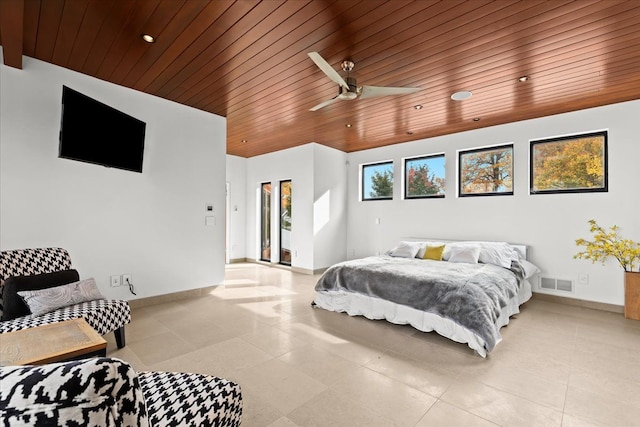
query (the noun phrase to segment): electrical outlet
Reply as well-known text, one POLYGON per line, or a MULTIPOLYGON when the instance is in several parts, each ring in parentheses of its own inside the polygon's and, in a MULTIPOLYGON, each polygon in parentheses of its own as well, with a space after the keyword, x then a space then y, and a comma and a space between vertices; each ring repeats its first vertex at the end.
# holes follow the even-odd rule
POLYGON ((114 275, 110 276, 110 281, 111 287, 118 287, 122 285, 121 278, 119 275, 114 275))
POLYGON ((579 276, 579 283, 582 284, 588 284, 589 282, 589 278, 588 274, 584 273, 580 273, 579 276))
POLYGON ((125 286, 129 286, 131 283, 132 285, 132 275, 130 274, 123 274, 122 277, 122 285, 125 286))

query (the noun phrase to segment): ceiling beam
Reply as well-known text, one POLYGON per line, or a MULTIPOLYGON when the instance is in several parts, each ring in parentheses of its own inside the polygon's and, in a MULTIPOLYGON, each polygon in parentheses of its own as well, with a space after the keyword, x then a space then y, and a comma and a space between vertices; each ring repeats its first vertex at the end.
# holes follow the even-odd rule
POLYGON ((3 56, 4 64, 15 68, 22 69, 23 37, 24 9, 24 0, 2 0, 0 3, 0 34, 3 50, 3 56))

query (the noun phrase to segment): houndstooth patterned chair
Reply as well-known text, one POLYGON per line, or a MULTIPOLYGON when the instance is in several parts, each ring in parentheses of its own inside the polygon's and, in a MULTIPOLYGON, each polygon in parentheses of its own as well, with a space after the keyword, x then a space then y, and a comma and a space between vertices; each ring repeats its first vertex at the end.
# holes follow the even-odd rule
POLYGON ((235 427, 240 425, 242 412, 242 400, 240 387, 235 383, 215 377, 205 375, 163 372, 145 372, 137 374, 130 365, 121 360, 109 358, 97 358, 38 366, 18 366, 0 367, 0 419, 7 425, 31 425, 60 426, 64 425, 101 426, 202 426, 235 427))
MULTIPOLYGON (((118 349, 125 346, 125 325, 130 323, 131 317, 130 307, 127 301, 102 299, 82 303, 62 308, 37 317, 25 316, 10 320, 0 322, 0 334, 81 317, 101 335, 114 331, 118 349)), ((71 260, 67 251, 62 248, 36 248, 34 249, 10 250, 0 252, 0 318, 3 311, 3 302, 2 297, 4 280, 12 276, 25 276, 71 269, 71 260)))

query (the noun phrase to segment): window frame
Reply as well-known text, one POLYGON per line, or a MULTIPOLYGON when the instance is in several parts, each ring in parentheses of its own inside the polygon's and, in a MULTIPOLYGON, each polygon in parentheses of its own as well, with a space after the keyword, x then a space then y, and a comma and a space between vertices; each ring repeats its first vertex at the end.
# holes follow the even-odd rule
MULTIPOLYGON (((407 163, 413 161, 433 159, 438 158, 442 158, 446 164, 446 158, 445 153, 437 153, 433 154, 417 156, 413 157, 403 158, 403 200, 426 199, 437 199, 445 197, 445 190, 446 189, 442 188, 443 194, 411 195, 408 194, 409 182, 408 183, 409 176, 407 168, 407 163)), ((446 168, 445 171, 445 175, 441 178, 446 181, 446 168)))
POLYGON ((474 197, 497 196, 509 196, 514 195, 514 186, 515 182, 514 171, 514 143, 509 143, 464 150, 458 150, 458 172, 457 176, 458 180, 458 197, 474 197), (511 178, 511 191, 492 191, 472 193, 467 193, 463 192, 463 166, 463 155, 475 154, 485 152, 507 150, 508 148, 511 152, 510 172, 511 178))
MULTIPOLYGON (((282 256, 283 250, 282 241, 283 243, 283 237, 282 239, 284 229, 282 224, 283 210, 283 193, 282 189, 284 183, 289 183, 291 191, 291 198, 292 196, 292 179, 287 179, 279 181, 279 221, 278 225, 279 229, 279 264, 287 266, 292 266, 292 248, 287 248, 289 251, 289 256, 290 260, 288 262, 284 261, 282 256)), ((292 214, 289 218, 292 220, 292 214)), ((291 227, 288 231, 291 233, 291 227)), ((291 199, 289 203, 291 204, 291 199)))
POLYGON ((394 160, 388 160, 384 161, 362 164, 360 166, 360 181, 361 201, 374 201, 389 200, 393 200, 394 188, 393 190, 395 174, 394 165, 394 160), (371 167, 385 165, 387 164, 391 165, 392 191, 391 196, 379 197, 375 198, 367 197, 365 191, 365 169, 371 167))
POLYGON ((533 195, 548 194, 579 193, 593 193, 608 192, 608 130, 596 131, 578 134, 567 135, 549 138, 530 140, 529 157, 529 194, 533 195), (537 190, 534 188, 535 176, 535 168, 534 155, 535 145, 565 141, 566 142, 586 138, 596 137, 598 136, 603 137, 602 146, 603 180, 603 186, 590 188, 561 188, 550 190, 537 190))
POLYGON ((272 239, 271 232, 272 201, 273 195, 273 186, 271 182, 261 182, 260 187, 260 236, 260 244, 259 248, 260 254, 260 261, 267 262, 271 262, 272 255, 271 250, 272 239), (265 217, 268 223, 269 243, 269 258, 265 258, 263 255, 266 248, 264 247, 265 227, 265 217), (264 189, 266 185, 270 185, 269 200, 269 205, 265 205, 265 193, 264 189), (265 216, 265 208, 268 207, 268 215, 265 216))

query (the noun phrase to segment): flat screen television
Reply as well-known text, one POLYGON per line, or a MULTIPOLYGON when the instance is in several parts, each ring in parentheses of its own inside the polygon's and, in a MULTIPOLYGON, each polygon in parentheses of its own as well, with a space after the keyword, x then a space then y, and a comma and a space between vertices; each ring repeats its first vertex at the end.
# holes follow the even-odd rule
POLYGON ((63 85, 61 128, 60 132, 59 157, 137 172, 142 172, 146 123, 63 85))

